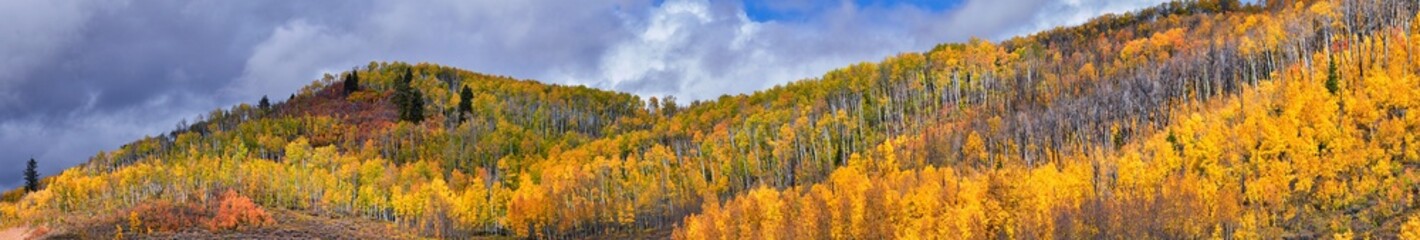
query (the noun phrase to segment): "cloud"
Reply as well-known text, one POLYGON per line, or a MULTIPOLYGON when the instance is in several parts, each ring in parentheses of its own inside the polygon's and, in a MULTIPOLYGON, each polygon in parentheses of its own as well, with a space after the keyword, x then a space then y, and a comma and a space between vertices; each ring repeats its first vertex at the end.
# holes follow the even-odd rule
MULTIPOLYGON (((672 0, 647 10, 644 18, 631 18, 624 23, 635 32, 635 37, 614 45, 599 61, 601 66, 590 75, 595 79, 604 79, 594 86, 648 95, 676 95, 683 99, 708 99, 723 94, 744 93, 799 79, 814 77, 833 68, 861 61, 871 61, 902 51, 916 51, 930 47, 927 43, 946 38, 944 32, 915 33, 909 30, 921 25, 912 22, 920 19, 925 12, 911 8, 891 9, 864 8, 850 3, 830 6, 831 10, 796 21, 754 22, 736 5, 696 0, 672 0), (914 18, 894 18, 905 12, 914 18)), ((803 7, 783 6, 798 11, 803 7)))
MULTIPOLYGON (((600 66, 595 72, 572 76, 591 76, 593 86, 648 95, 676 95, 684 99, 708 99, 723 94, 745 93, 796 80, 815 77, 829 70, 862 61, 872 61, 901 52, 926 50, 939 43, 965 40, 971 36, 998 40, 1059 26, 1079 24, 1102 13, 1121 12, 1152 5, 1163 0, 1139 1, 1105 1, 1101 0, 1061 1, 1026 0, 1014 1, 970 0, 951 10, 939 10, 911 4, 863 4, 849 0, 820 5, 789 1, 764 4, 770 11, 788 11, 802 18, 783 21, 756 22, 748 18, 743 8, 732 4, 699 0, 670 0, 646 11, 644 17, 627 19, 624 24, 635 33, 633 37, 613 45, 599 60, 600 66), (802 13, 817 9, 815 13, 802 13)), ((554 77, 549 79, 575 82, 554 77)))
MULTIPOLYGON (((157 135, 171 129, 177 121, 233 102, 213 98, 214 86, 232 80, 252 42, 266 36, 248 34, 263 21, 246 18, 287 11, 259 8, 249 5, 154 0, 150 1, 0 1, 0 32, 0 63, 0 132, 0 166, 20 166, 32 156, 41 163, 40 172, 47 175, 81 162, 100 150, 111 149, 146 135, 157 135)), ((22 167, 0 167, 0 176, 19 176, 22 167)), ((7 177, 0 181, 0 188, 20 185, 20 177, 7 177)))
POLYGON ((348 35, 332 35, 326 27, 312 25, 300 18, 275 29, 268 39, 256 45, 255 50, 246 61, 242 76, 225 88, 223 93, 229 96, 238 96, 247 98, 278 93, 291 93, 318 78, 319 71, 340 71, 332 68, 336 65, 355 65, 357 61, 350 57, 364 41, 348 35))
POLYGON ((201 96, 184 96, 166 95, 156 97, 144 103, 119 109, 94 113, 78 111, 61 118, 46 118, 32 117, 0 121, 0 151, 6 154, 0 162, 6 170, 0 173, 5 179, 0 181, 0 188, 9 189, 20 185, 23 162, 33 158, 38 162, 40 173, 47 175, 56 174, 67 168, 85 162, 98 151, 111 150, 119 145, 136 140, 144 136, 160 135, 173 129, 177 122, 207 112, 201 108, 213 104, 199 100, 201 96))
POLYGON ((608 45, 628 36, 619 24, 622 9, 635 9, 650 6, 650 1, 576 1, 572 2, 504 1, 380 1, 346 14, 363 17, 331 20, 332 16, 309 16, 289 20, 272 30, 269 37, 253 48, 253 54, 247 58, 243 73, 223 91, 242 98, 251 98, 266 93, 289 93, 325 72, 341 71, 373 61, 433 62, 488 73, 540 79, 562 72, 586 72, 595 65, 596 59, 608 45))
POLYGON ((1146 0, 1130 1, 1108 0, 1067 0, 1048 2, 1041 4, 1037 14, 1033 14, 1031 19, 1034 24, 1026 25, 1006 34, 1015 35, 1029 34, 1059 26, 1077 25, 1085 22, 1092 18, 1109 13, 1120 13, 1158 5, 1168 1, 1164 0, 1146 0))
POLYGON ((1056 27, 1082 24, 1092 18, 1108 13, 1120 13, 1157 5, 1168 0, 1139 0, 1135 1, 1111 0, 967 0, 954 10, 948 11, 952 14, 944 20, 953 30, 988 39, 1001 40, 1015 36, 1029 34, 1056 27))
POLYGON ((83 22, 89 18, 93 9, 84 2, 68 1, 0 1, 0 21, 7 24, 0 24, 0 44, 0 52, 5 53, 0 55, 0 110, 8 110, 22 103, 16 90, 19 85, 30 81, 35 67, 52 59, 62 51, 61 47, 77 38, 83 22))

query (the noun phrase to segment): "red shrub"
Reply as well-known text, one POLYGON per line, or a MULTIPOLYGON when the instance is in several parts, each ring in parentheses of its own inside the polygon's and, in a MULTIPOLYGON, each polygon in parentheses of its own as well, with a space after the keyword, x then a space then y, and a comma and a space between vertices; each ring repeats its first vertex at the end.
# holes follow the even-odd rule
POLYGON ((238 229, 253 226, 261 226, 275 223, 269 214, 251 201, 248 197, 238 194, 232 190, 228 190, 221 195, 219 205, 215 215, 208 224, 212 231, 238 229))

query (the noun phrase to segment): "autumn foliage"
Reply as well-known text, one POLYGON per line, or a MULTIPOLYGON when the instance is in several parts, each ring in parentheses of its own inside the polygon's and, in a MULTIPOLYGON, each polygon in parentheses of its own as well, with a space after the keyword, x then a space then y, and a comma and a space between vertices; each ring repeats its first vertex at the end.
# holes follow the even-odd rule
POLYGON ((675 237, 685 239, 883 239, 1092 238, 1115 239, 1192 238, 1391 238, 1416 236, 1420 168, 1420 97, 1420 38, 1415 1, 1264 1, 1253 4, 1211 0, 1179 1, 997 42, 979 39, 939 45, 926 52, 897 54, 877 63, 861 63, 753 93, 687 102, 475 73, 433 64, 375 63, 317 80, 289 99, 264 108, 242 105, 214 111, 165 135, 149 137, 95 156, 87 163, 46 179, 44 188, 0 205, 3 224, 56 222, 55 215, 102 215, 133 208, 139 226, 167 232, 199 226, 220 232, 240 232, 285 223, 263 210, 376 220, 431 238, 462 238, 492 235, 549 238, 675 237), (358 79, 358 91, 347 91, 338 76, 358 79))
POLYGON ((136 233, 151 232, 165 232, 182 231, 200 228, 212 231, 239 230, 270 225, 275 223, 271 215, 248 198, 232 190, 228 190, 218 194, 211 202, 203 203, 177 203, 165 200, 145 202, 134 207, 127 212, 125 222, 121 227, 127 231, 136 233))
POLYGON ((154 201, 138 205, 129 211, 129 221, 126 226, 129 231, 145 232, 150 231, 177 231, 200 227, 211 219, 211 210, 201 205, 195 204, 175 203, 168 201, 154 201))
POLYGON ((275 220, 264 210, 251 201, 248 197, 240 195, 232 190, 228 190, 221 194, 215 214, 208 224, 209 228, 216 230, 226 230, 250 227, 256 227, 273 224, 275 220))
MULTIPOLYGON (((1419 177, 1414 168, 1420 154, 1411 144, 1420 137, 1420 118, 1410 112, 1420 109, 1420 65, 1412 60, 1420 47, 1420 35, 1392 30, 1347 40, 1345 47, 1309 53, 1244 87, 1237 93, 1185 105, 1163 117, 1171 123, 1148 128, 1133 141, 1120 141, 1074 153, 1068 151, 1045 154, 1053 159, 1036 166, 989 163, 993 157, 1016 163, 1019 157, 994 153, 990 147, 1019 148, 1011 144, 997 145, 974 132, 968 133, 962 150, 967 167, 864 171, 871 168, 854 164, 836 169, 827 182, 781 189, 761 187, 723 202, 706 202, 702 212, 688 217, 674 235, 682 239, 873 238, 911 239, 950 236, 963 239, 1010 238, 1101 238, 1138 239, 1161 238, 1230 238, 1246 239, 1288 237, 1315 238, 1413 238, 1420 214, 1414 213, 1419 177)), ((944 133, 933 133, 923 137, 929 146, 944 133)), ((893 156, 881 148, 868 155, 893 156)), ((902 145, 913 146, 918 139, 906 138, 902 145)), ((880 157, 866 162, 891 162, 890 158, 880 157)), ((1122 132, 1116 124, 1108 132, 1122 132)))

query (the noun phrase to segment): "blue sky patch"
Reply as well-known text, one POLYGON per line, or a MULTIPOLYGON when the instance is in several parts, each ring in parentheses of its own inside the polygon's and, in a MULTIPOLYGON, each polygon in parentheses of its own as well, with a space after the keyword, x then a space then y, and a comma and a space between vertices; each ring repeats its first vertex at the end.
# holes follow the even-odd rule
MULTIPOLYGON (((843 4, 843 1, 788 0, 744 0, 743 2, 746 13, 750 19, 757 22, 776 21, 801 21, 843 4)), ((930 12, 938 12, 957 7, 961 4, 963 0, 852 0, 853 4, 859 8, 892 8, 906 6, 926 10, 930 12)))

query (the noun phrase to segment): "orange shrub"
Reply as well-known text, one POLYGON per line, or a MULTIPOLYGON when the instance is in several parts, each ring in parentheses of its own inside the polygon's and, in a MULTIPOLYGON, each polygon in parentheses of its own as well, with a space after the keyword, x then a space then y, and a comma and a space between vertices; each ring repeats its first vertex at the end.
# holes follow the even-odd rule
POLYGON ((236 229, 252 226, 259 226, 271 224, 275 222, 269 214, 251 201, 248 197, 238 194, 232 190, 228 190, 221 195, 219 205, 216 214, 209 223, 209 228, 214 231, 236 229))

